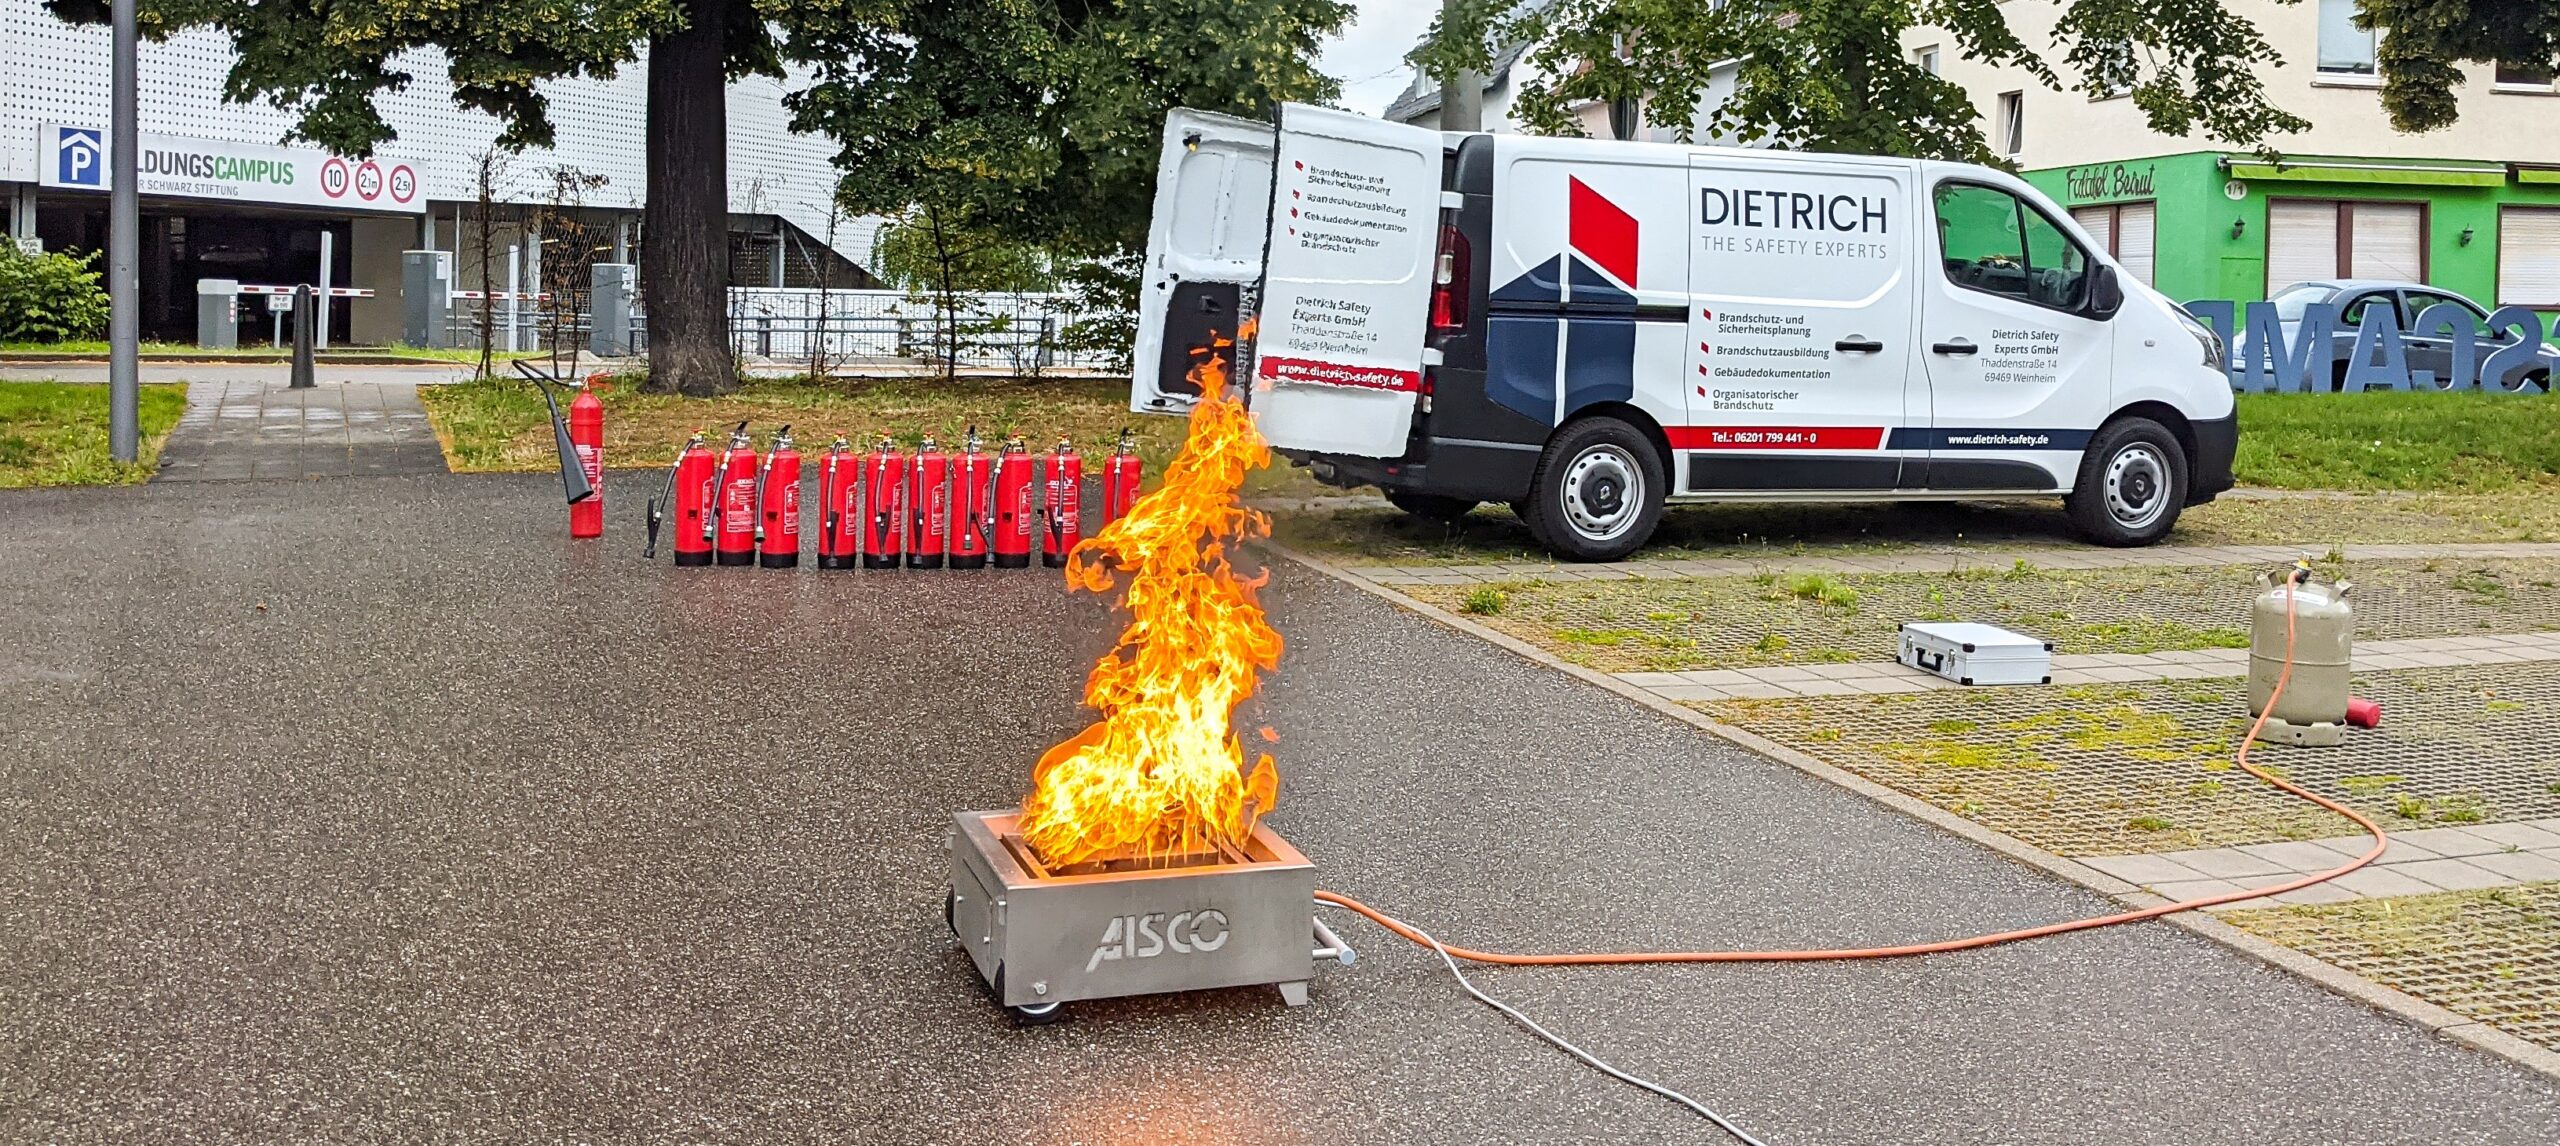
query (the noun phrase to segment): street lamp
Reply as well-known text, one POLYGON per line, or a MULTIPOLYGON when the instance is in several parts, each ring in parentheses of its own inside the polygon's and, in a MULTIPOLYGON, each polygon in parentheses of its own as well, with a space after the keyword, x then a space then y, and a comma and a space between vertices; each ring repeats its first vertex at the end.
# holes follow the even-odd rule
POLYGON ((110 303, 110 444, 113 460, 133 463, 138 457, 138 351, 139 329, 138 266, 138 141, 136 81, 137 55, 136 0, 112 0, 110 167, 111 188, 108 271, 110 303))

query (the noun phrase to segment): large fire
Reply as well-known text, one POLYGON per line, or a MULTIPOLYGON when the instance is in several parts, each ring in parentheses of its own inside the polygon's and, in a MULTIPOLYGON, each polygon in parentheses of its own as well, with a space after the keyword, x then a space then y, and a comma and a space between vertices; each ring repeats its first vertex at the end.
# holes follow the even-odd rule
POLYGON ((1237 501, 1246 473, 1267 463, 1270 454, 1240 400, 1227 392, 1226 338, 1190 374, 1201 390, 1183 447, 1167 467, 1161 487, 1137 500, 1131 511, 1073 550, 1065 570, 1070 586, 1103 593, 1123 574, 1128 624, 1088 677, 1085 700, 1102 718, 1047 752, 1039 762, 1018 825, 1024 839, 1048 863, 1063 866, 1099 860, 1167 860, 1238 849, 1276 798, 1277 779, 1269 754, 1259 755, 1248 771, 1233 713, 1255 686, 1258 671, 1275 665, 1283 644, 1255 600, 1262 578, 1235 575, 1228 546, 1267 530, 1267 520, 1237 501))

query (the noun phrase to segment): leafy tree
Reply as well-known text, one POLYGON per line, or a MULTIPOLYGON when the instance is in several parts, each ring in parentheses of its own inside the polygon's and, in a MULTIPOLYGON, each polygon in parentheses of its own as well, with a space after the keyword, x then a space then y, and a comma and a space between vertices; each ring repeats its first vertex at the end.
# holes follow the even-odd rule
POLYGON ((1037 248, 989 228, 966 206, 954 208, 928 202, 914 206, 880 231, 874 242, 873 270, 886 281, 930 300, 938 313, 935 349, 943 360, 945 378, 956 377, 957 361, 964 342, 973 335, 995 332, 1006 323, 964 320, 965 295, 977 291, 1025 292, 1049 290, 1054 284, 1046 254, 1037 248))
MULTIPOLYGON (((139 26, 155 40, 183 28, 212 28, 230 37, 237 56, 225 89, 230 100, 267 100, 299 116, 294 135, 344 154, 366 154, 395 136, 375 102, 381 93, 403 89, 413 77, 394 62, 421 48, 441 51, 458 106, 488 113, 500 120, 502 147, 542 146, 554 138, 540 84, 563 76, 608 77, 646 52, 648 118, 642 288, 649 301, 651 388, 694 394, 718 393, 736 384, 728 338, 726 80, 746 73, 780 76, 782 62, 858 29, 871 29, 896 0, 139 0, 139 26)), ((60 18, 104 23, 107 0, 46 0, 60 18)))
MULTIPOLYGON (((1164 113, 1177 105, 1266 118, 1281 101, 1330 101, 1339 87, 1311 66, 1321 39, 1350 15, 1345 0, 884 0, 894 11, 874 24, 839 28, 827 51, 811 54, 821 82, 790 98, 801 123, 838 140, 848 206, 898 216, 925 205, 1057 254, 1087 274, 1111 271, 1128 281, 1099 284, 1104 297, 1133 298, 1134 252, 1144 248, 1164 113)), ((1104 322, 1089 329, 1126 329, 1104 322)))
POLYGON ((1733 62, 1734 91, 1708 114, 1707 129, 1742 140, 1776 139, 1805 149, 1998 162, 1983 138, 1978 113, 1960 86, 1924 70, 1902 43, 1903 32, 1921 24, 1947 29, 1955 50, 1978 62, 2019 67, 2050 87, 2096 94, 2128 92, 2154 129, 2179 136, 2197 131, 2240 146, 2262 146, 2267 136, 2305 129, 2308 123, 2272 105, 2251 66, 2274 53, 2256 27, 2215 0, 2068 0, 2055 30, 2059 66, 2011 32, 2002 0, 1732 0, 1716 6, 1694 0, 1454 0, 1416 57, 1435 76, 1488 67, 1491 44, 1534 43, 1528 58, 1540 75, 1523 84, 1515 108, 1535 130, 1576 133, 1569 107, 1581 101, 1650 98, 1649 117, 1688 136, 1694 110, 1718 66, 1733 62))
POLYGON ((2386 30, 2377 47, 2377 64, 2383 79, 2382 102, 2396 129, 2421 133, 2451 125, 2458 117, 2456 89, 2463 83, 2462 63, 2502 65, 2548 79, 2560 68, 2560 7, 2545 0, 2362 0, 2356 20, 2358 28, 2386 30))

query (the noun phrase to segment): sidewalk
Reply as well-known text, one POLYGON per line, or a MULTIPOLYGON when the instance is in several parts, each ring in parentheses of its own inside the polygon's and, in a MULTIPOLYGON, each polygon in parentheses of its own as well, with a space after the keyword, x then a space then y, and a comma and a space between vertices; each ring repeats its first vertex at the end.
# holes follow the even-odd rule
POLYGON ((446 472, 443 454, 412 384, 374 381, 327 383, 297 391, 278 381, 191 382, 188 407, 162 451, 154 482, 288 480, 446 472))
MULTIPOLYGON (((1774 551, 1764 559, 1647 559, 1595 564, 1509 563, 1482 565, 1358 565, 1360 576, 1383 585, 1442 585, 1512 582, 1531 579, 1549 581, 1615 581, 1642 578, 1746 577, 1775 569, 1793 573, 1945 573, 1955 569, 2008 568, 2021 561, 2036 569, 2059 570, 2147 567, 2193 567, 2287 563, 2306 556, 2325 556, 2289 546, 2157 546, 2133 549, 2004 546, 1880 552, 1850 557, 1774 551)), ((2350 561, 2498 558, 2560 558, 2560 542, 2496 542, 2488 543, 2373 544, 2339 546, 2340 555, 2350 561)))

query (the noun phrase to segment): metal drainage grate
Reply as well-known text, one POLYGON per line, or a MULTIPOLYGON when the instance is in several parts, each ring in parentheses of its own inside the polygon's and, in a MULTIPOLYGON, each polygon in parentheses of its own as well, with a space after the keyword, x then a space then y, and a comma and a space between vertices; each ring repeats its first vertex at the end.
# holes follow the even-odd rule
POLYGON ((2560 883, 2535 883, 2481 891, 2452 892, 2324 905, 2225 912, 2220 918, 2247 931, 2554 1050, 2560 1050, 2560 883))
MULTIPOLYGON (((2353 824, 2265 785, 2230 765, 2235 739, 2244 728, 2245 694, 2239 679, 2113 685, 1951 690, 1915 694, 1698 702, 1694 707, 2061 855, 2096 855, 2179 850, 2353 834, 2353 824)), ((2346 746, 2330 748, 2257 747, 2252 762, 2278 767, 2295 782, 2369 812, 2391 830, 2560 814, 2560 679, 2560 663, 2409 670, 2359 676, 2356 691, 2384 705, 2382 729, 2351 732, 2346 746)))

